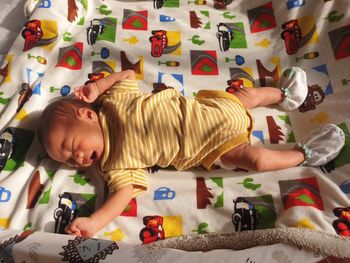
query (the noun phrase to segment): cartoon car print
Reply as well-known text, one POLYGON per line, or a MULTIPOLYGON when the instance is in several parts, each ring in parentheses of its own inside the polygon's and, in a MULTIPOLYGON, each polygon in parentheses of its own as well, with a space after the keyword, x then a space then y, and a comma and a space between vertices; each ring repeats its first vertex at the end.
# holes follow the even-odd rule
POLYGON ((284 40, 286 51, 288 55, 292 55, 296 53, 300 45, 302 34, 301 30, 298 24, 298 20, 294 19, 296 20, 291 20, 283 24, 282 27, 283 30, 281 34, 281 38, 284 40))
POLYGON ((233 0, 214 0, 214 8, 219 10, 222 9, 226 9, 226 6, 230 4, 230 2, 231 4, 233 0))
POLYGON ((144 244, 148 244, 155 241, 160 240, 165 238, 165 235, 162 224, 163 224, 163 218, 160 216, 155 215, 157 216, 147 216, 143 218, 143 224, 147 227, 145 227, 141 230, 139 235, 140 239, 143 243, 144 244))
POLYGON ((88 78, 89 80, 85 82, 85 86, 86 85, 90 83, 92 83, 98 80, 103 78, 105 75, 105 74, 101 72, 97 73, 93 73, 95 72, 91 73, 88 74, 88 78))
POLYGON ((90 25, 87 29, 87 41, 89 45, 94 45, 98 36, 98 35, 102 34, 104 30, 104 23, 102 20, 98 19, 92 19, 94 20, 90 21, 90 25))
POLYGON ((227 81, 227 85, 229 85, 230 86, 226 88, 226 92, 228 92, 232 94, 239 91, 240 90, 244 88, 243 84, 243 80, 239 79, 231 79, 227 81))
POLYGON ((330 173, 335 170, 335 163, 333 159, 332 161, 331 161, 324 165, 320 166, 322 172, 325 173, 330 173))
POLYGON ((165 0, 153 0, 153 6, 155 9, 159 9, 163 7, 164 1, 165 0))
POLYGON ((15 144, 15 137, 13 134, 13 133, 12 129, 8 128, 6 128, 0 135, 0 172, 3 170, 6 164, 7 160, 11 158, 14 154, 15 144))
POLYGON ((59 195, 58 209, 57 207, 54 212, 55 226, 55 233, 58 233, 65 234, 65 227, 71 223, 78 215, 77 205, 76 202, 69 193, 65 192, 64 193, 59 195))
POLYGON ((23 38, 25 39, 24 47, 23 51, 26 51, 32 49, 38 41, 42 38, 43 34, 43 32, 41 28, 41 22, 38 20, 30 20, 24 24, 24 28, 21 33, 23 38))
POLYGON ((164 47, 165 49, 168 45, 168 43, 167 32, 163 30, 155 30, 151 32, 152 34, 152 35, 149 39, 149 40, 151 43, 151 55, 154 57, 160 57, 163 53, 164 47))
POLYGON ((161 82, 159 83, 153 83, 153 87, 152 94, 155 94, 164 90, 169 89, 174 89, 173 87, 169 86, 168 86, 165 84, 161 82))
POLYGON ((243 197, 239 197, 235 200, 233 200, 234 206, 234 212, 232 215, 232 222, 235 227, 235 231, 237 232, 245 230, 252 230, 256 229, 258 223, 259 217, 259 215, 253 204, 249 202, 244 198, 243 197))
POLYGON ((305 0, 288 0, 287 3, 287 8, 290 9, 294 8, 295 7, 299 7, 305 4, 305 0))
POLYGON ((4 79, 8 76, 9 68, 9 62, 7 62, 6 66, 5 66, 2 68, 0 68, 0 84, 2 83, 4 79))
POLYGON ((219 42, 219 46, 221 51, 226 51, 229 49, 230 45, 230 43, 234 37, 234 33, 232 29, 224 23, 219 23, 217 26, 218 31, 216 34, 216 36, 219 42))
POLYGON ((350 237, 350 207, 344 208, 342 208, 338 207, 333 210, 334 215, 338 217, 339 218, 334 221, 333 222, 333 226, 337 233, 338 234, 342 236, 345 236, 350 237))
POLYGON ((21 88, 21 90, 19 92, 20 95, 18 99, 18 106, 16 111, 17 113, 21 110, 25 103, 29 100, 32 95, 32 89, 28 83, 22 83, 21 88))
POLYGON ((300 107, 299 106, 299 111, 302 112, 306 112, 311 110, 315 110, 317 105, 321 104, 325 98, 325 94, 321 87, 319 85, 315 84, 316 85, 308 86, 308 93, 306 98, 300 107))

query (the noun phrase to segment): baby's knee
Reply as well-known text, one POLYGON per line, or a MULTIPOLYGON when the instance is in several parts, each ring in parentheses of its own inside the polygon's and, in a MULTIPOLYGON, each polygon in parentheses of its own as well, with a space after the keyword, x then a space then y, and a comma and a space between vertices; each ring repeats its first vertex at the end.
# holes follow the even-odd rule
POLYGON ((253 160, 251 166, 252 164, 252 169, 256 171, 261 172, 269 171, 268 166, 267 162, 266 164, 266 160, 265 158, 261 158, 261 156, 255 156, 257 157, 253 160))
POLYGON ((264 158, 262 149, 260 148, 253 148, 248 145, 246 149, 247 149, 243 154, 242 158, 245 159, 246 166, 250 169, 253 170, 260 172, 263 172, 268 170, 268 164, 266 158, 264 158))
POLYGON ((221 161, 226 165, 232 162, 241 167, 246 168, 250 170, 254 170, 260 172, 268 171, 268 161, 270 161, 263 157, 264 153, 263 149, 258 147, 254 147, 247 143, 245 143, 236 148, 231 151, 226 155, 221 156, 221 161))
POLYGON ((268 171, 269 161, 269 160, 265 158, 264 153, 265 155, 264 149, 259 147, 254 147, 250 146, 249 149, 247 149, 245 156, 245 157, 247 160, 251 169, 259 172, 263 172, 268 171))
POLYGON ((236 166, 243 168, 249 169, 250 170, 254 170, 263 169, 262 165, 258 160, 258 155, 256 151, 252 150, 252 147, 247 143, 243 143, 245 144, 240 145, 237 147, 220 156, 221 161, 224 166, 224 168, 229 167, 233 169, 236 166))

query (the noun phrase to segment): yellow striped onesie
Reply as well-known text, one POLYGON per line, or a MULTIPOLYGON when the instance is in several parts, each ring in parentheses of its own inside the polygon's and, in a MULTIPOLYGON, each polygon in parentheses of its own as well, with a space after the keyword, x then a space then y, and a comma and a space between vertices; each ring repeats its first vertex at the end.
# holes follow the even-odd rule
POLYGON ((184 97, 181 93, 173 89, 167 89, 155 94, 142 93, 138 88, 137 81, 133 80, 123 80, 105 92, 99 100, 100 105, 99 116, 104 136, 104 151, 99 164, 99 171, 107 182, 110 192, 116 191, 124 186, 133 184, 133 198, 147 189, 147 181, 144 169, 156 165, 163 167, 171 165, 180 171, 195 166, 202 165, 209 170, 216 159, 229 150, 249 140, 252 127, 252 120, 248 111, 235 96, 223 91, 213 91, 205 90, 199 91, 195 98, 184 97))

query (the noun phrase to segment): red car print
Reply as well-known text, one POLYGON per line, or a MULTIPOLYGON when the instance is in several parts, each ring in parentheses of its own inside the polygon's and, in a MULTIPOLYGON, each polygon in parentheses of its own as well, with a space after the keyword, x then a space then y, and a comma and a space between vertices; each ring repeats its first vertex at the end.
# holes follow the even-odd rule
POLYGON ((214 0, 214 8, 217 9, 221 10, 222 9, 226 9, 226 6, 230 4, 230 2, 231 4, 233 0, 214 0))
POLYGON ((86 85, 88 84, 96 81, 103 78, 105 75, 105 74, 101 72, 99 73, 89 73, 88 76, 89 80, 84 83, 86 85))
POLYGON ((301 30, 298 24, 298 20, 290 20, 282 25, 283 30, 281 34, 281 38, 284 40, 286 51, 288 55, 292 55, 296 53, 300 45, 302 34, 301 30))
POLYGON ((139 235, 140 239, 143 243, 144 244, 148 244, 155 241, 160 240, 165 238, 165 235, 162 224, 163 224, 163 218, 160 216, 147 216, 143 218, 143 223, 146 227, 142 229, 139 235))
POLYGON ((31 20, 27 22, 26 22, 24 26, 26 28, 22 30, 22 36, 25 40, 24 47, 23 51, 26 51, 32 49, 38 41, 42 38, 43 34, 43 32, 41 28, 41 22, 38 20, 31 20))
POLYGON ((152 30, 152 35, 149 39, 151 43, 151 55, 154 57, 160 57, 163 53, 163 49, 167 47, 168 45, 168 43, 167 32, 163 30, 154 30, 153 32, 152 30))
POLYGON ((232 93, 232 94, 239 91, 240 90, 244 88, 243 84, 243 80, 239 79, 231 79, 227 81, 227 84, 230 86, 226 88, 226 92, 232 93))
POLYGON ((334 215, 338 217, 339 218, 333 221, 333 226, 336 231, 338 235, 350 237, 350 207, 344 208, 342 208, 338 207, 333 210, 334 215))

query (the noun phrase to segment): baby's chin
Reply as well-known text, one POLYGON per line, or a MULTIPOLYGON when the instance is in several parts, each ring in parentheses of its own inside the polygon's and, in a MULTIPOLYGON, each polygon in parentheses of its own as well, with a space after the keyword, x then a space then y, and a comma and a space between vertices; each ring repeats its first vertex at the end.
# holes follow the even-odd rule
POLYGON ((92 167, 99 162, 97 161, 99 160, 95 160, 90 163, 87 163, 80 166, 80 167, 85 168, 92 167))
POLYGON ((79 168, 85 168, 92 167, 98 162, 95 161, 90 162, 92 163, 85 163, 80 165, 74 166, 72 167, 79 168))

